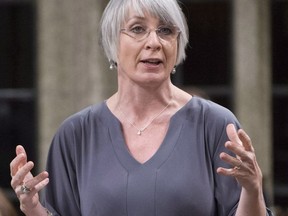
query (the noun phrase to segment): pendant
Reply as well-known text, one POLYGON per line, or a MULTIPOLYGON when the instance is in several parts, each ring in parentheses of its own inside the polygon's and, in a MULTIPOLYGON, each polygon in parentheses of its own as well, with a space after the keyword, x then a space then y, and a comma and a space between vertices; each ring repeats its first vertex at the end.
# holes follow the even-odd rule
POLYGON ((137 135, 141 136, 142 130, 138 130, 137 135))

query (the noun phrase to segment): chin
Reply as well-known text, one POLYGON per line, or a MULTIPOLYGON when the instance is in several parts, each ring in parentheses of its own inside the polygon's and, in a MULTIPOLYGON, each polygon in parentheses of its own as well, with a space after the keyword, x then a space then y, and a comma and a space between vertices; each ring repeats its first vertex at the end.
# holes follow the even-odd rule
POLYGON ((169 75, 166 73, 153 73, 149 72, 151 73, 147 73, 144 75, 140 77, 142 78, 138 79, 138 83, 143 86, 148 86, 152 87, 154 86, 158 86, 162 84, 165 82, 170 80, 170 72, 169 75))

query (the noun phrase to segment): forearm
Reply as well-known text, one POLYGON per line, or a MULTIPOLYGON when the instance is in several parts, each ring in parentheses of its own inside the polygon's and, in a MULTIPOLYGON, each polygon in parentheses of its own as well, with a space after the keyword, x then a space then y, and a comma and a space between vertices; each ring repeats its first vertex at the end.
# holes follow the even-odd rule
POLYGON ((260 190, 254 194, 253 194, 250 192, 249 192, 243 188, 241 194, 237 210, 236 215, 237 216, 265 216, 266 214, 266 206, 262 190, 260 190))

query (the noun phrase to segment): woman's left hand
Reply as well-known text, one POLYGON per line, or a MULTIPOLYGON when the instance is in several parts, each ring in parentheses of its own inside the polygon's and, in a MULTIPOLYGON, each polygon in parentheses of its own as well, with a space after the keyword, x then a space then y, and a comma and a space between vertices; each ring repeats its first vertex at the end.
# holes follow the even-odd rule
POLYGON ((252 143, 250 137, 246 134, 244 130, 240 129, 241 130, 236 131, 235 127, 232 123, 226 126, 226 131, 230 141, 225 142, 225 147, 236 155, 236 158, 223 152, 220 154, 220 158, 227 163, 234 167, 229 169, 221 167, 217 168, 217 173, 228 176, 232 176, 236 178, 239 183, 246 191, 258 193, 262 190, 262 173, 260 168, 257 162, 254 147, 253 149, 252 143))

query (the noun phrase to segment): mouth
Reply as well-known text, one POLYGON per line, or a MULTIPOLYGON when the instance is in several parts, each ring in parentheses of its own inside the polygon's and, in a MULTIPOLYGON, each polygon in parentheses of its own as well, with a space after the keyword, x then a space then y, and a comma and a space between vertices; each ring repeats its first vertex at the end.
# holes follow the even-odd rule
POLYGON ((154 65, 156 66, 161 64, 162 62, 163 64, 163 61, 159 59, 143 59, 145 60, 141 60, 141 63, 147 64, 154 65))

